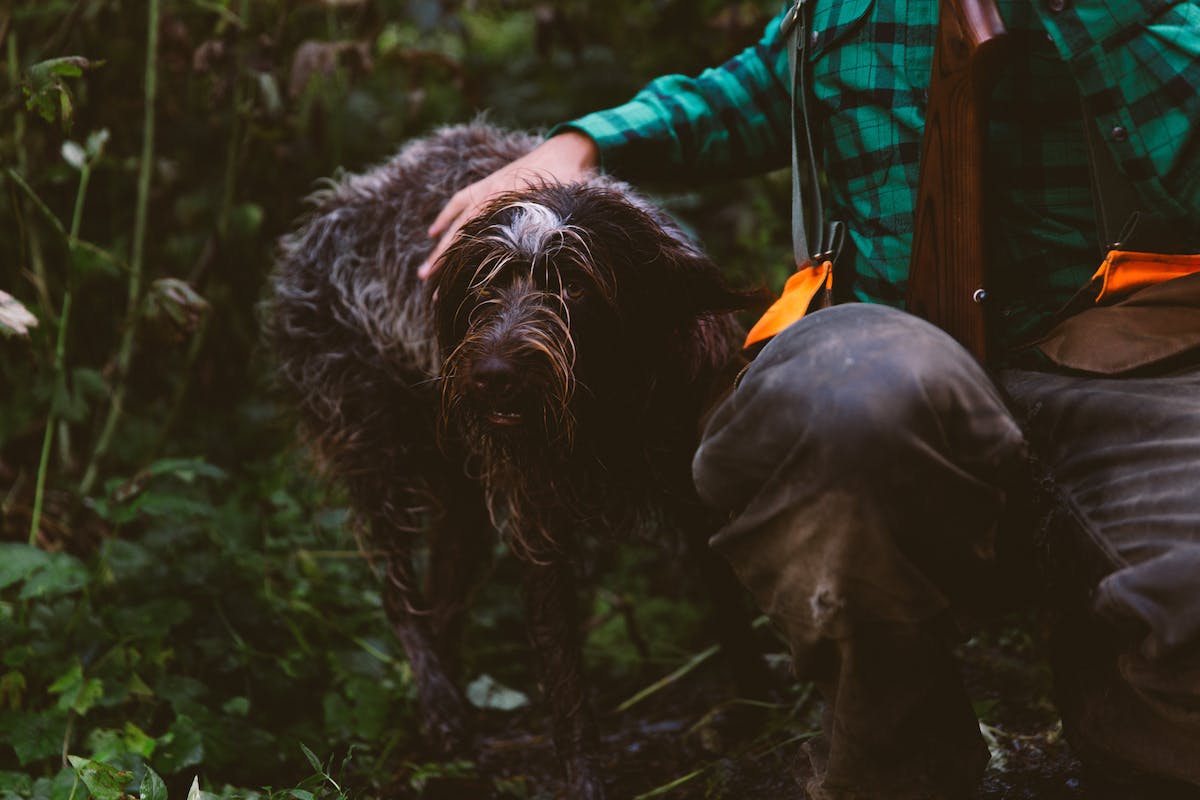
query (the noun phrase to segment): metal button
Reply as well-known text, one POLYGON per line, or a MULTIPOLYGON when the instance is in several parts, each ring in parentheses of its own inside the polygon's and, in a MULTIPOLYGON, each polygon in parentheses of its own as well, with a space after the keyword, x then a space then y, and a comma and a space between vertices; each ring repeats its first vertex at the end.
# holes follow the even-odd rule
POLYGON ((972 298, 975 303, 980 304, 984 303, 987 299, 988 295, 986 289, 980 288, 974 291, 972 298))
POLYGON ((1054 13, 1061 13, 1067 6, 1067 0, 1047 0, 1047 8, 1054 13))
POLYGON ((1124 127, 1116 126, 1112 128, 1111 133, 1112 137, 1115 142, 1124 142, 1128 140, 1128 132, 1124 127))

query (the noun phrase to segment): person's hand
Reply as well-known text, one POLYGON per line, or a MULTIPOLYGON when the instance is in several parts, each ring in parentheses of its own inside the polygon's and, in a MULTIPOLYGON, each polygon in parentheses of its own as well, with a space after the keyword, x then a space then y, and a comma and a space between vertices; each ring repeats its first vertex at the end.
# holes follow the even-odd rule
POLYGON ((418 276, 426 280, 435 272, 439 258, 452 241, 463 224, 474 216, 493 198, 504 193, 521 189, 533 182, 544 181, 568 182, 583 179, 591 175, 599 163, 599 153, 595 142, 588 136, 580 132, 568 130, 545 141, 529 153, 477 182, 466 187, 453 195, 429 228, 428 235, 440 238, 428 259, 419 267, 418 276))

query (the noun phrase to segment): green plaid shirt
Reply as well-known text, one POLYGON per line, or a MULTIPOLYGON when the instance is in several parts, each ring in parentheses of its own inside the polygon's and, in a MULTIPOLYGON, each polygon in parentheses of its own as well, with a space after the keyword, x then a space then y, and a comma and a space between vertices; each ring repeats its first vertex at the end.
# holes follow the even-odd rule
MULTIPOLYGON (((1015 62, 1007 65, 994 96, 990 137, 989 220, 996 233, 991 307, 1008 342, 1023 336, 1065 303, 1098 266, 1100 253, 1090 191, 1080 97, 1084 98, 1111 150, 1146 206, 1200 243, 1200 0, 997 0, 1001 13, 1015 41, 1015 62)), ((902 306, 912 239, 915 193, 936 19, 935 0, 816 0, 809 53, 813 96, 812 124, 829 184, 830 217, 846 222, 850 234, 836 280, 858 299, 902 306)), ((600 145, 605 169, 631 180, 687 175, 698 180, 755 173, 786 166, 789 160, 789 75, 780 15, 768 25, 762 40, 719 67, 692 78, 674 74, 656 79, 625 105, 566 123, 589 134, 600 145)))

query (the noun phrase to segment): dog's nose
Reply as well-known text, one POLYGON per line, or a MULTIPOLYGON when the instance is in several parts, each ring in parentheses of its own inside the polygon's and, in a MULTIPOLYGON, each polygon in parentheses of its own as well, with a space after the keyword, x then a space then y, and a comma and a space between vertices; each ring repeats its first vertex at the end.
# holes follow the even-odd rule
POLYGON ((499 397, 511 394, 516 382, 516 369, 510 361, 496 356, 488 356, 476 363, 471 374, 473 387, 478 391, 494 396, 499 397))

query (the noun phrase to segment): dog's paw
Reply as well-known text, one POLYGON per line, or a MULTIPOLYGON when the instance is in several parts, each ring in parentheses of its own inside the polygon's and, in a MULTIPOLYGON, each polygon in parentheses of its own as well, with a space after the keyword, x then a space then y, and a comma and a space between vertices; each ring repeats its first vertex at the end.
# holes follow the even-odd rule
POLYGON ((582 777, 576 777, 569 782, 569 797, 573 800, 605 800, 606 796, 602 781, 595 774, 582 777))
POLYGON ((422 729, 428 740, 442 752, 448 754, 461 754, 471 752, 473 745, 473 733, 466 701, 460 692, 447 680, 439 680, 427 675, 426 680, 419 693, 422 716, 422 729))
POLYGON ((426 738, 440 751, 450 756, 470 752, 473 746, 473 736, 465 714, 426 714, 421 726, 424 730, 426 738))

